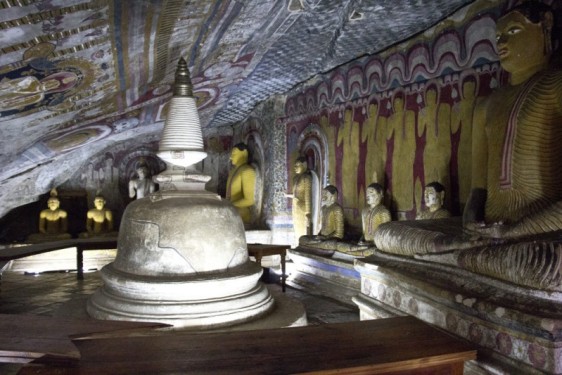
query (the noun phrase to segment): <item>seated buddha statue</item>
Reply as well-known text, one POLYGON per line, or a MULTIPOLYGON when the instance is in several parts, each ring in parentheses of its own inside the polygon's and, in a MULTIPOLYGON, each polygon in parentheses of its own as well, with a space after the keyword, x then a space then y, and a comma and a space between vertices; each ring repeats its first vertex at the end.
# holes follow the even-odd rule
POLYGON ((118 234, 113 229, 114 224, 112 211, 105 207, 106 202, 103 196, 98 194, 94 199, 94 208, 87 211, 86 232, 81 233, 79 237, 85 238, 114 236, 118 234))
POLYGON ((431 182, 425 186, 424 191, 424 200, 426 208, 419 213, 416 217, 417 220, 447 218, 451 216, 450 212, 445 208, 443 207, 445 191, 444 186, 438 182, 431 182))
POLYGON ((344 233, 344 219, 342 207, 337 203, 338 197, 338 191, 336 187, 332 185, 329 185, 324 188, 322 193, 321 224, 321 228, 318 234, 319 238, 330 239, 343 239, 344 233))
POLYGON ((332 185, 328 185, 323 189, 322 194, 321 221, 319 234, 302 236, 299 239, 299 246, 312 247, 332 251, 337 251, 339 240, 343 239, 344 235, 344 219, 342 207, 337 203, 338 195, 338 191, 336 187, 332 185))
POLYGON ((472 189, 463 214, 463 232, 455 228, 448 231, 442 226, 420 228, 413 225, 402 228, 389 226, 376 232, 375 243, 384 251, 450 264, 517 284, 547 290, 562 290, 561 268, 554 263, 562 257, 562 245, 559 240, 562 226, 562 149, 559 145, 562 135, 562 73, 550 65, 553 50, 553 12, 550 7, 537 1, 527 1, 512 8, 498 20, 496 27, 496 41, 501 67, 510 74, 509 84, 498 89, 476 105, 474 113, 472 159, 472 189))
POLYGON ((226 197, 233 205, 237 210, 246 228, 250 227, 255 222, 253 211, 253 207, 255 203, 256 173, 254 167, 248 162, 249 158, 249 151, 247 145, 243 143, 238 143, 232 148, 231 153, 230 160, 233 166, 229 174, 227 181, 226 197))
POLYGON ((47 204, 48 208, 41 211, 39 215, 39 233, 32 234, 28 237, 28 241, 33 242, 39 242, 59 240, 68 239, 72 237, 67 233, 68 227, 68 213, 60 208, 60 201, 58 198, 56 189, 52 189, 47 204))
POLYGON ((139 199, 145 197, 154 192, 156 187, 155 183, 151 180, 149 175, 149 171, 147 167, 141 164, 136 170, 138 177, 137 179, 133 179, 129 181, 129 197, 139 199))
POLYGON ((367 187, 365 195, 366 195, 366 202, 368 206, 363 209, 361 213, 362 221, 362 236, 358 244, 373 244, 374 235, 380 224, 391 221, 391 215, 389 210, 383 205, 384 191, 383 187, 377 183, 372 183, 367 187))

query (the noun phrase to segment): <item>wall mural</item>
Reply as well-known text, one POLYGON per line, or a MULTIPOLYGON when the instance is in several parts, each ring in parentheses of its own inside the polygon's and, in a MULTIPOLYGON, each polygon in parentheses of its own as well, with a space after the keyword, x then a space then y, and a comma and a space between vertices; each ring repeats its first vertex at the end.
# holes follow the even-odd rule
POLYGON ((455 28, 438 26, 432 30, 437 35, 431 40, 426 40, 428 34, 386 53, 358 60, 316 80, 314 84, 297 88, 286 100, 283 122, 286 126, 287 142, 287 174, 292 175, 291 167, 295 159, 304 152, 302 138, 318 138, 317 134, 306 131, 310 123, 317 124, 327 142, 328 157, 325 183, 335 184, 340 191, 340 201, 351 233, 360 231, 361 222, 360 211, 365 205, 364 194, 366 186, 373 182, 382 183, 386 190, 387 205, 397 219, 413 219, 422 206, 422 186, 433 181, 441 182, 448 190, 446 206, 453 213, 460 214, 470 188, 471 121, 476 98, 487 95, 507 78, 499 68, 494 48, 495 20, 499 11, 495 8, 480 12, 465 12, 474 15, 455 28))

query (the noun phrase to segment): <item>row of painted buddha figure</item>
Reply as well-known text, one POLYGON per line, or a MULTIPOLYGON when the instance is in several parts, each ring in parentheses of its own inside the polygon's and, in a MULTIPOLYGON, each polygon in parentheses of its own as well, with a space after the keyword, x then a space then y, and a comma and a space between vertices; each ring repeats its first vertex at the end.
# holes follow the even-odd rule
MULTIPOLYGON (((27 238, 29 242, 39 242, 59 240, 70 239, 71 235, 68 232, 68 221, 69 217, 68 212, 60 208, 60 201, 57 195, 56 189, 52 189, 47 204, 48 208, 41 211, 39 215, 39 232, 31 235, 27 238)), ((93 202, 95 207, 87 211, 86 218, 86 232, 80 233, 79 237, 84 238, 113 235, 117 234, 113 230, 114 224, 112 211, 105 207, 106 201, 102 195, 96 195, 93 202)))

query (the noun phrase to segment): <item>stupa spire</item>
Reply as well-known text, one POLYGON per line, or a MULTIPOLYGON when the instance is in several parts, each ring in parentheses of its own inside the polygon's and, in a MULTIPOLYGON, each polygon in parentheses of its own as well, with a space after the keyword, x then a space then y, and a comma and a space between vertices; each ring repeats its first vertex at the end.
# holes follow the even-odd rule
POLYGON ((204 147, 200 122, 195 99, 193 96, 193 89, 186 61, 180 57, 177 67, 175 78, 173 93, 170 103, 159 148, 158 156, 163 160, 170 165, 186 168, 196 164, 208 155, 204 152, 204 147))
POLYGON ((173 96, 178 97, 178 96, 193 97, 193 86, 192 84, 189 70, 187 66, 187 63, 183 57, 182 56, 178 62, 178 64, 175 75, 175 80, 173 88, 173 96))

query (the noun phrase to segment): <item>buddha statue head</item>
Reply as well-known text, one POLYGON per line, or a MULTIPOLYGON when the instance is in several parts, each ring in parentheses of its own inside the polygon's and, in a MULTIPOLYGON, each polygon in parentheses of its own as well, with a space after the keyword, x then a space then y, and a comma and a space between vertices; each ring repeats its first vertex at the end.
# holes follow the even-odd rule
POLYGON ((548 6, 537 1, 528 1, 514 7, 505 15, 498 20, 496 28, 496 43, 499 57, 502 68, 511 73, 510 84, 518 84, 525 81, 535 73, 547 67, 552 53, 552 31, 554 20, 552 9, 548 6))
POLYGON ((384 197, 384 191, 382 186, 378 183, 372 183, 367 187, 366 192, 366 201, 367 205, 371 207, 371 208, 380 205, 384 197))
POLYGON ((148 175, 149 172, 147 167, 143 165, 141 166, 139 166, 136 170, 137 176, 138 174, 139 179, 145 179, 148 175))
POLYGON ((100 195, 96 195, 96 196, 94 199, 94 205, 95 209, 99 210, 103 210, 106 202, 104 197, 100 195))
POLYGON ((444 200, 445 191, 444 190, 444 186, 438 182, 431 182, 425 186, 424 192, 424 196, 425 204, 430 212, 434 212, 442 207, 444 200))
POLYGON ((47 204, 48 208, 52 211, 55 211, 59 209, 60 205, 60 201, 56 195, 50 195, 52 196, 48 199, 47 204))
POLYGON ((336 187, 332 185, 328 185, 323 189, 322 196, 322 206, 326 206, 327 207, 331 206, 337 202, 338 196, 338 191, 336 187))
POLYGON ((307 171, 308 170, 307 159, 304 157, 298 157, 294 165, 294 170, 295 174, 299 175, 307 171))
POLYGON ((245 143, 237 143, 232 149, 230 159, 232 165, 237 166, 243 165, 247 163, 248 163, 249 156, 249 152, 248 147, 245 143))

